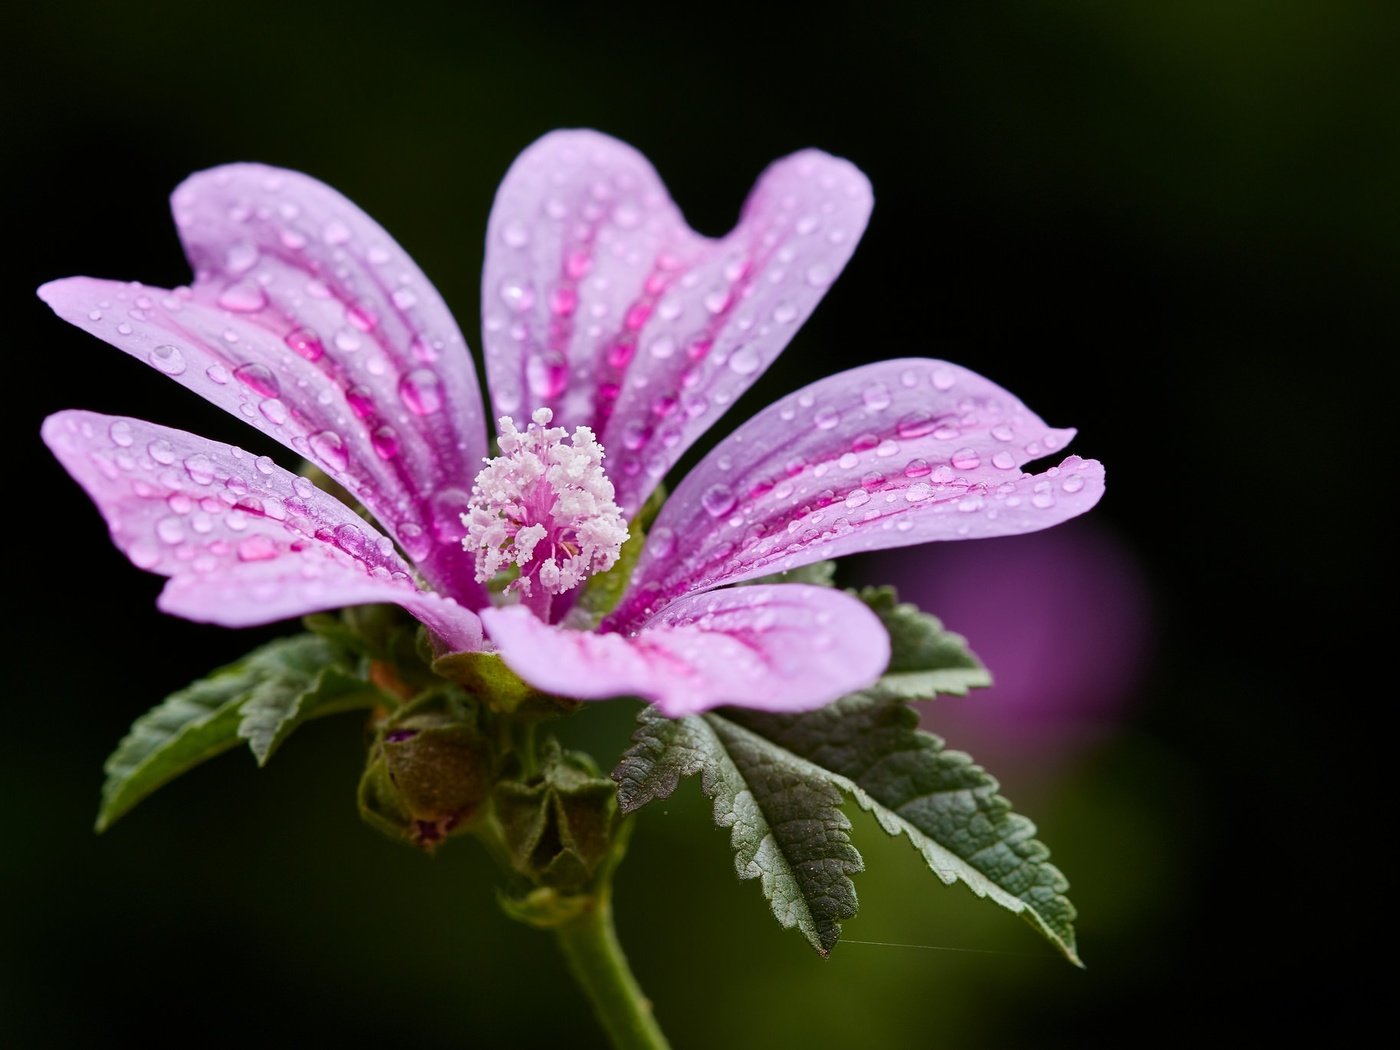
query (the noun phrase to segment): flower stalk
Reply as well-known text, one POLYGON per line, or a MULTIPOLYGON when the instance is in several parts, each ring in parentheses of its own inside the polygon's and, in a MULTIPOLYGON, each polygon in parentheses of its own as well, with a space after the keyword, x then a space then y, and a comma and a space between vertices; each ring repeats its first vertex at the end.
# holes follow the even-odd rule
POLYGON ((613 922, 610 884, 605 884, 589 905, 574 918, 555 928, 556 938, 573 976, 586 995, 616 1050, 665 1050, 669 1045, 654 1016, 651 1005, 630 969, 613 922))

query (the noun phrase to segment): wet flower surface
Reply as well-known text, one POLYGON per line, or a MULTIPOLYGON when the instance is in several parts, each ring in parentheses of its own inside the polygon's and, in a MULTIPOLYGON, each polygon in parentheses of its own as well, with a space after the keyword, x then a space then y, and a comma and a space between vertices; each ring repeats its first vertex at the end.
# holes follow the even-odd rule
POLYGON ((137 357, 304 456, 344 487, 383 528, 263 456, 138 420, 68 410, 46 421, 44 439, 102 510, 117 544, 137 566, 169 577, 160 607, 187 618, 239 627, 356 603, 395 602, 420 619, 449 651, 492 649, 534 687, 581 699, 640 694, 676 716, 727 703, 794 712, 818 706, 874 681, 889 656, 884 628, 862 603, 839 591, 790 583, 726 586, 847 553, 938 540, 1010 535, 1047 527, 1087 510, 1103 492, 1102 466, 1072 457, 1038 475, 1022 467, 1065 446, 1073 432, 1050 428, 1005 390, 958 366, 920 358, 883 362, 829 377, 785 398, 737 428, 682 481, 657 515, 620 603, 598 625, 581 621, 573 601, 586 575, 610 568, 637 512, 683 453, 777 356, 850 258, 872 206, 868 182, 850 163, 810 150, 778 161, 762 175, 730 235, 710 240, 690 231, 650 165, 630 147, 591 131, 549 134, 519 157, 500 188, 490 221, 483 284, 484 356, 495 409, 502 415, 501 457, 489 461, 486 417, 467 345, 439 294, 390 236, 338 193, 303 175, 256 165, 228 165, 192 176, 173 195, 174 216, 196 275, 191 287, 169 290, 81 277, 52 282, 39 293, 64 318, 137 357), (486 581, 510 564, 520 575, 494 600, 486 581))

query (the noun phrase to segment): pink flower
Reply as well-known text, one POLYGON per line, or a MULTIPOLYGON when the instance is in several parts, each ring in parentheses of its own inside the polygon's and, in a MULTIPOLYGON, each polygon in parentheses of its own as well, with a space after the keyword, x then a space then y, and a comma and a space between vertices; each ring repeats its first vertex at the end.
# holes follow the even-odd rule
POLYGON ((81 277, 49 283, 39 293, 62 317, 135 356, 308 458, 349 491, 386 530, 264 457, 143 421, 68 410, 45 421, 44 440, 99 506, 117 544, 137 566, 169 577, 159 607, 194 620, 240 627, 357 603, 395 602, 423 621, 447 650, 494 648, 532 686, 576 698, 642 695, 675 717, 725 703, 792 711, 818 706, 875 680, 889 657, 883 627, 859 601, 837 590, 792 584, 723 586, 854 551, 1042 529, 1089 509, 1102 493, 1102 466, 1073 457, 1038 476, 1020 466, 1061 448, 1074 432, 1050 429, 1006 391, 955 365, 915 358, 855 368, 790 395, 738 428, 683 480, 658 515, 621 603, 594 631, 572 607, 581 578, 611 566, 630 520, 683 452, 775 358, 848 260, 869 216, 870 186, 851 164, 812 150, 786 157, 763 173, 731 234, 716 241, 691 232, 647 161, 629 147, 592 131, 548 134, 519 157, 499 190, 490 221, 483 286, 483 333, 488 380, 501 422, 501 456, 489 463, 483 406, 467 346, 440 296, 400 246, 349 201, 307 176, 256 165, 232 165, 193 175, 172 196, 175 219, 196 274, 192 286, 171 291, 81 277), (509 604, 496 608, 483 581, 508 563, 519 567, 509 604))

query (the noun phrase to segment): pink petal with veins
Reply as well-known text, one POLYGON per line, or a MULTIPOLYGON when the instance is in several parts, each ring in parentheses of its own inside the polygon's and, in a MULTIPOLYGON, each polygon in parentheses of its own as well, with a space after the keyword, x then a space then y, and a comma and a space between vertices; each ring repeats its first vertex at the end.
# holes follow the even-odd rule
POLYGON ((353 493, 399 541, 434 586, 473 605, 486 600, 457 541, 463 532, 459 518, 486 447, 480 394, 466 344, 439 294, 394 239, 345 198, 307 175, 244 163, 195 174, 174 192, 171 207, 196 275, 193 286, 173 291, 83 277, 47 283, 38 293, 59 315, 156 368, 314 462, 353 493))
POLYGON ((599 133, 579 130, 548 134, 522 153, 502 183, 490 218, 482 294, 486 367, 497 412, 527 416, 536 407, 550 407, 559 426, 591 425, 606 449, 619 503, 630 515, 689 446, 773 362, 843 268, 865 228, 872 202, 869 182, 852 164, 811 149, 770 165, 749 196, 736 229, 720 240, 703 237, 690 230, 651 165, 631 147, 599 133))
POLYGON ((1050 428, 1009 392, 964 368, 932 359, 883 361, 824 379, 775 403, 727 437, 683 480, 655 520, 628 591, 606 626, 625 630, 682 595, 855 552, 934 541, 1014 535, 1049 527, 1089 510, 1103 493, 1103 465, 1072 456, 1041 474, 1026 474, 1021 466, 1064 448, 1075 432, 1050 428))
POLYGON ((455 650, 480 648, 481 630, 477 615, 452 601, 420 589, 390 540, 337 500, 265 458, 177 430, 134 419, 73 410, 47 418, 41 432, 50 449, 95 502, 110 528, 113 541, 136 566, 172 578, 160 600, 162 609, 190 619, 239 626, 265 623, 309 612, 371 602, 394 602, 416 615, 455 650))
POLYGON ((587 633, 546 625, 521 606, 483 611, 482 619, 506 663, 529 684, 549 692, 584 700, 634 694, 655 703, 666 716, 683 717, 726 704, 780 712, 808 711, 873 683, 888 664, 890 642, 883 626, 864 604, 841 591, 786 583, 735 588, 679 599, 631 635, 587 633))

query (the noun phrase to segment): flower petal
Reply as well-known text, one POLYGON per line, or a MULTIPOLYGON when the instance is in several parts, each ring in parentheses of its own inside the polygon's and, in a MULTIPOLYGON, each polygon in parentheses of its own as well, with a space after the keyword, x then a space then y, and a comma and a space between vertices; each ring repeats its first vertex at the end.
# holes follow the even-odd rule
POLYGON ((195 174, 174 192, 171 207, 197 278, 191 288, 168 290, 83 278, 55 281, 39 292, 60 316, 153 366, 306 457, 346 487, 389 529, 435 587, 473 603, 485 601, 470 560, 460 549, 460 514, 487 446, 480 394, 465 342, 439 294, 395 241, 347 199, 306 175, 242 163, 195 174))
POLYGON ((480 648, 481 630, 476 614, 452 601, 419 589, 391 541, 336 499, 264 458, 201 437, 135 419, 71 410, 47 418, 41 434, 51 450, 96 503, 110 529, 113 541, 137 567, 173 578, 160 599, 162 609, 190 619, 236 626, 259 624, 314 611, 370 602, 395 602, 414 614, 456 650, 480 648))
POLYGON ((677 596, 850 553, 933 541, 1013 535, 1048 527, 1089 510, 1103 494, 1102 464, 1073 457, 1037 476, 1023 473, 1021 465, 1063 448, 1075 432, 1050 428, 1010 393, 967 369, 937 360, 911 359, 881 362, 829 377, 786 397, 738 428, 696 467, 669 498, 651 530, 628 592, 607 625, 622 630, 653 614, 677 596))
POLYGON ((482 295, 486 365, 496 411, 528 415, 535 407, 551 407, 558 425, 591 425, 607 450, 618 503, 632 514, 689 445, 771 364, 843 268, 865 228, 872 202, 868 180, 850 163, 811 149, 778 161, 763 173, 743 208, 738 227, 718 241, 690 230, 651 165, 631 147, 594 131, 552 132, 527 149, 513 165, 499 189, 489 226, 482 295))
POLYGON ((787 713, 813 709, 873 683, 889 662, 889 639, 882 624, 865 605, 845 593, 825 588, 790 584, 734 588, 680 599, 629 636, 580 632, 547 625, 521 606, 484 610, 483 619, 505 662, 529 684, 549 692, 585 700, 636 694, 653 702, 669 717, 681 717, 726 704, 787 713))

